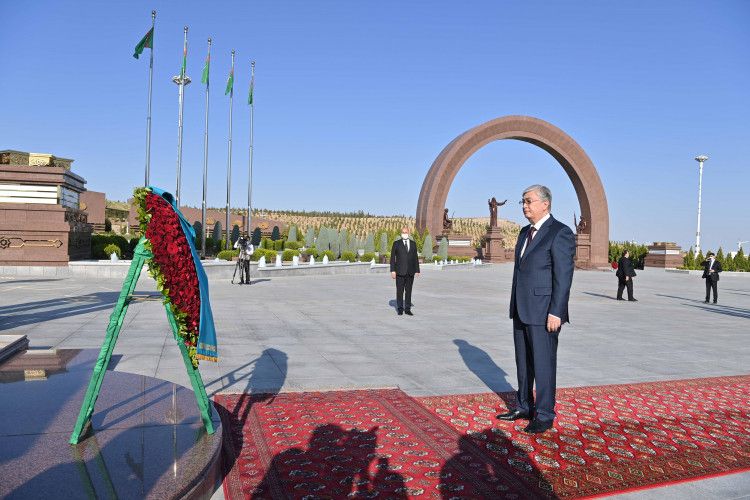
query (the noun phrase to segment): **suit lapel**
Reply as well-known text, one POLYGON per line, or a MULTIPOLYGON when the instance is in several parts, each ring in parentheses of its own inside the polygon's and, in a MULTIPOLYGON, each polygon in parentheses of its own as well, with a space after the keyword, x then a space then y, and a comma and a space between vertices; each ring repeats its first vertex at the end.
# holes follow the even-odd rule
POLYGON ((525 260, 528 255, 536 248, 541 240, 547 233, 551 225, 551 221, 555 219, 550 215, 549 219, 546 221, 533 237, 533 238, 525 250, 523 255, 522 260, 525 260))
POLYGON ((531 226, 530 224, 523 229, 519 235, 515 251, 515 258, 516 262, 519 262, 521 249, 523 248, 523 243, 527 237, 527 233, 531 226))

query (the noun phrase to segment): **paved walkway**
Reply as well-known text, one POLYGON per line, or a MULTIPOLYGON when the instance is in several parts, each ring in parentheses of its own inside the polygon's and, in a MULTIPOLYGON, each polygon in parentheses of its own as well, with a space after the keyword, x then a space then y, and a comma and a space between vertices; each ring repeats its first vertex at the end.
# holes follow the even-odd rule
MULTIPOLYGON (((397 386, 411 395, 447 394, 513 390, 516 378, 510 320, 507 315, 512 268, 507 264, 479 269, 438 271, 426 268, 415 283, 413 317, 395 315, 394 284, 388 275, 368 275, 280 278, 256 282, 251 286, 231 285, 227 282, 211 282, 211 298, 219 342, 220 363, 201 363, 201 371, 209 393, 288 391, 397 386)), ((664 380, 750 373, 750 276, 723 277, 719 285, 719 305, 703 304, 704 284, 700 277, 644 269, 635 280, 636 303, 614 301, 617 280, 611 272, 576 272, 570 303, 572 324, 564 326, 558 350, 558 385, 563 387, 664 380)), ((27 334, 32 347, 99 348, 122 282, 115 280, 0 278, 0 333, 27 334)), ((190 386, 152 280, 143 275, 136 290, 140 298, 131 305, 115 353, 116 369, 160 378, 190 386)), ((750 472, 623 495, 617 498, 750 498, 750 472)))

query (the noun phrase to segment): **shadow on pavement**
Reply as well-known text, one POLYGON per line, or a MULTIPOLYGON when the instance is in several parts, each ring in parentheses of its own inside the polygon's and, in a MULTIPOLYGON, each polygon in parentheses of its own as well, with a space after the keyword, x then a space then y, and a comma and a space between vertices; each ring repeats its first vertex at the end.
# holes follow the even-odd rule
POLYGON ((7 330, 23 326, 109 309, 116 303, 120 292, 97 292, 91 294, 73 297, 63 297, 33 302, 4 306, 0 306, 0 330, 7 330))
POLYGON ((463 339, 454 339, 453 342, 458 347, 458 351, 467 367, 491 390, 500 396, 509 391, 513 391, 513 387, 509 383, 506 378, 508 373, 498 366, 486 352, 480 348, 471 344, 463 339))

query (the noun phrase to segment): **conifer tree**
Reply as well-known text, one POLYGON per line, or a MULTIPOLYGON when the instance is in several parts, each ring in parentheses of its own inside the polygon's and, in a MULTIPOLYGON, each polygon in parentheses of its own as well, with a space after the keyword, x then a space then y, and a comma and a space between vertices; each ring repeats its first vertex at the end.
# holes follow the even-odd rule
POLYGON ((439 257, 440 256, 441 260, 446 261, 448 257, 448 240, 446 237, 442 237, 440 241, 438 252, 439 257))
POLYGON ((290 241, 296 242, 297 240, 297 228, 295 225, 291 225, 288 235, 287 240, 290 241))
POLYGON ((692 246, 689 249, 686 253, 683 259, 683 264, 685 268, 689 270, 691 269, 695 269, 696 268, 695 257, 692 246))
POLYGON ((216 242, 220 241, 222 238, 222 226, 220 221, 217 221, 214 225, 213 231, 212 232, 212 236, 211 236, 213 241, 216 242))
POLYGON ((304 240, 305 246, 309 248, 310 247, 315 243, 315 231, 313 227, 309 226, 307 229, 304 240))
POLYGON ((423 251, 422 251, 424 258, 425 262, 432 260, 433 256, 433 247, 431 234, 427 233, 424 239, 423 246, 423 251))
POLYGON ((372 253, 375 251, 374 236, 372 233, 368 233, 366 239, 364 246, 365 253, 372 253))
POLYGON ((380 236, 380 250, 378 250, 382 253, 386 253, 390 251, 388 236, 387 232, 382 232, 380 236))

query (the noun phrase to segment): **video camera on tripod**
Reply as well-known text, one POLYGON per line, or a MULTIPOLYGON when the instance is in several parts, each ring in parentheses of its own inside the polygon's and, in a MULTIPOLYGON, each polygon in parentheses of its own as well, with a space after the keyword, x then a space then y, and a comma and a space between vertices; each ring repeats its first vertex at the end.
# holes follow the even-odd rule
POLYGON ((254 248, 249 238, 243 235, 235 242, 234 247, 235 249, 239 249, 239 253, 236 267, 235 268, 231 282, 233 285, 238 269, 240 272, 240 284, 250 284, 250 258, 254 250, 254 248))

